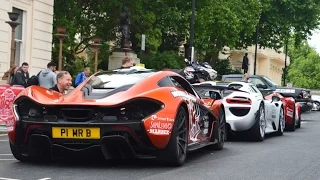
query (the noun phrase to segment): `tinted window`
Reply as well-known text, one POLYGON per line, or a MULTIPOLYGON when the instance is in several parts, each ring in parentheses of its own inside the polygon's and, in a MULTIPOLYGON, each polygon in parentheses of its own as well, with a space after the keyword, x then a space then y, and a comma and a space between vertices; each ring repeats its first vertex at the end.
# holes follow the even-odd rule
POLYGON ((261 80, 257 78, 249 78, 250 81, 251 79, 251 83, 255 85, 262 84, 260 85, 265 85, 265 83, 261 80))
POLYGON ((121 73, 113 71, 105 71, 99 73, 92 77, 88 83, 89 84, 95 89, 112 89, 120 87, 131 84, 135 84, 142 80, 143 80, 153 74, 155 73, 153 72, 137 72, 129 74, 125 73, 121 73))
POLYGON ((174 87, 174 84, 172 82, 169 77, 166 77, 162 79, 158 82, 158 86, 163 87, 174 87))
POLYGON ((200 97, 193 89, 189 84, 187 81, 182 78, 178 76, 171 76, 170 78, 173 83, 176 87, 180 88, 195 96, 196 97, 200 98, 200 97))

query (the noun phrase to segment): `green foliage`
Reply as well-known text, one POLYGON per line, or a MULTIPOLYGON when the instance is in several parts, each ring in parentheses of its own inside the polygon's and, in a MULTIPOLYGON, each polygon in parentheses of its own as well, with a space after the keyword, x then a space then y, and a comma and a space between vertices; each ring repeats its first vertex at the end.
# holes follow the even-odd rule
POLYGON ((291 63, 289 67, 288 74, 287 82, 292 82, 295 87, 299 87, 311 89, 320 89, 320 83, 319 85, 320 77, 320 58, 319 54, 304 41, 304 42, 300 43, 300 46, 296 47, 294 46, 295 42, 291 41, 292 45, 291 43, 289 50, 290 53, 291 63))
POLYGON ((144 58, 143 63, 145 64, 146 68, 157 69, 155 70, 172 69, 181 69, 185 67, 184 57, 179 56, 174 52, 166 51, 162 53, 152 54, 144 58))
POLYGON ((233 70, 231 67, 230 60, 228 59, 221 59, 223 60, 218 60, 214 62, 215 63, 211 65, 213 65, 213 69, 215 69, 217 71, 218 75, 216 79, 217 80, 221 80, 222 76, 222 75, 229 74, 241 74, 241 72, 237 70, 233 70))
MULTIPOLYGON (((128 7, 131 13, 131 36, 132 48, 137 54, 140 50, 141 44, 141 33, 146 35, 146 54, 158 54, 151 57, 163 56, 170 51, 177 55, 179 45, 189 40, 189 35, 191 12, 191 1, 179 0, 171 1, 173 0, 133 0, 129 1, 109 0, 88 0, 84 1, 68 0, 55 0, 53 25, 54 29, 58 26, 66 26, 68 37, 64 42, 63 50, 64 62, 70 66, 77 60, 76 55, 82 52, 89 47, 90 41, 95 34, 101 37, 103 44, 112 41, 119 45, 119 20, 121 9, 124 5, 128 7)), ((257 23, 259 28, 259 44, 263 47, 267 47, 276 49, 283 46, 283 42, 291 36, 295 39, 295 45, 297 45, 309 35, 311 31, 316 28, 320 21, 320 0, 258 0, 202 0, 196 2, 195 31, 195 50, 199 53, 205 52, 206 56, 203 59, 208 61, 214 65, 218 57, 218 53, 224 45, 233 48, 239 48, 246 47, 255 43, 255 33, 257 23)), ((107 69, 107 61, 110 53, 107 49, 103 49, 99 55, 100 62, 99 69, 107 69)), ((54 47, 52 53, 53 60, 57 63, 59 44, 58 39, 54 36, 53 41, 54 47)), ((173 61, 162 58, 163 64, 167 64, 171 66, 180 66, 173 61)), ((157 63, 156 67, 163 67, 157 63)))

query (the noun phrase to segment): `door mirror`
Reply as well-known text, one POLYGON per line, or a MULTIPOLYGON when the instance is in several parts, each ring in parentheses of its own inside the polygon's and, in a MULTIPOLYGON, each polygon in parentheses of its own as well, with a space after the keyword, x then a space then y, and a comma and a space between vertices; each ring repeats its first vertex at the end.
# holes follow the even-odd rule
POLYGON ((221 97, 219 93, 215 91, 209 91, 210 98, 214 100, 216 100, 221 99, 221 97))
POLYGON ((258 84, 255 86, 259 89, 267 89, 267 85, 259 84, 258 84))

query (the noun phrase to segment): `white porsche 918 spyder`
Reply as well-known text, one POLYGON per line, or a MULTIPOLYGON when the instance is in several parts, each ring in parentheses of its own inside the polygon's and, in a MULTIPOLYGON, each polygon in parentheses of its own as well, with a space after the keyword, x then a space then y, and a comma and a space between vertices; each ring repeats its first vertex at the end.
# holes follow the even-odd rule
MULTIPOLYGON (((242 82, 234 82, 230 83, 224 87, 222 86, 216 86, 215 82, 208 81, 200 83, 193 85, 200 86, 212 86, 212 89, 217 89, 222 90, 221 94, 223 97, 222 102, 224 106, 225 110, 226 119, 228 130, 228 139, 230 139, 233 134, 237 132, 243 132, 248 133, 249 137, 255 140, 259 141, 263 141, 265 134, 272 133, 276 132, 278 135, 282 135, 284 131, 285 127, 285 122, 284 109, 283 104, 279 97, 273 96, 270 100, 266 100, 262 94, 256 86, 250 83, 242 82)), ((202 96, 208 96, 209 92, 202 96)))
POLYGON ((237 89, 245 92, 239 92, 235 91, 228 94, 224 94, 223 103, 225 108, 226 120, 231 132, 230 135, 234 132, 247 132, 252 139, 259 141, 263 141, 266 134, 275 132, 279 135, 283 134, 285 127, 285 121, 284 110, 283 105, 279 97, 274 96, 271 100, 265 100, 262 94, 256 86, 250 83, 242 82, 233 82, 228 85, 228 89, 229 88, 237 89))

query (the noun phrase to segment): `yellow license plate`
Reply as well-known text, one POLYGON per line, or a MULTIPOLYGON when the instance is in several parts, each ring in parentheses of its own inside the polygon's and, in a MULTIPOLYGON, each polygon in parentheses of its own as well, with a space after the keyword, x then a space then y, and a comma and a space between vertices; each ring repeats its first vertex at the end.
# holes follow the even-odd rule
POLYGON ((52 127, 52 136, 53 138, 66 139, 100 139, 100 128, 91 128, 73 127, 52 127))

